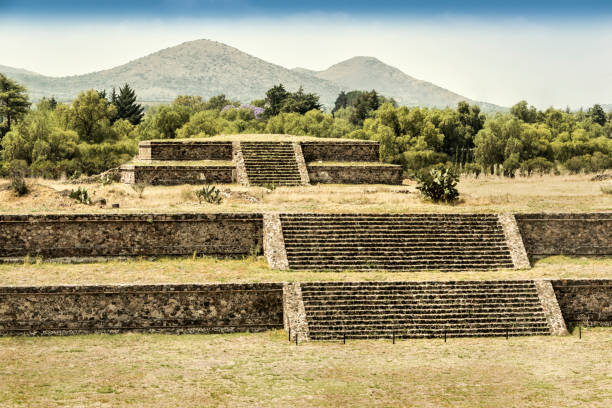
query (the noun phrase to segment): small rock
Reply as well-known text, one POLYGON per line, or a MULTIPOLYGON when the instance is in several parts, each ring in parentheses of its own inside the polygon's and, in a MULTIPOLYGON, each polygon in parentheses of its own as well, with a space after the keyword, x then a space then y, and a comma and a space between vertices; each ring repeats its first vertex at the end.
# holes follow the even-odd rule
POLYGON ((113 203, 112 206, 113 209, 117 209, 121 207, 120 206, 119 203, 113 203))

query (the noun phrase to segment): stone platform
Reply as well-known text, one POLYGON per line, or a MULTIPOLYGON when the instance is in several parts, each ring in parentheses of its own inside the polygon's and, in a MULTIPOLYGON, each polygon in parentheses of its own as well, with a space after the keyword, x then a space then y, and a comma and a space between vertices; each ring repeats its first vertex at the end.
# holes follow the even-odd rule
POLYGON ((287 135, 286 141, 271 137, 268 142, 263 136, 256 140, 224 141, 195 139, 142 141, 139 145, 139 155, 136 160, 121 167, 122 181, 126 183, 141 183, 163 185, 186 184, 220 184, 237 182, 247 185, 275 186, 323 183, 346 184, 402 184, 403 172, 401 166, 379 163, 379 142, 344 139, 302 141, 294 136, 287 135))

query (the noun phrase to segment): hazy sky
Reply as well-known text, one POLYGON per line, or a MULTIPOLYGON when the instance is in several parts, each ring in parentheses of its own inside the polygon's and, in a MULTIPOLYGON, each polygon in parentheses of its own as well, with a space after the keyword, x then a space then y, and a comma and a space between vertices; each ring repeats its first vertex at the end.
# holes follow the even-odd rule
POLYGON ((66 1, 0 0, 0 65, 23 68, 53 76, 73 75, 109 68, 181 42, 204 38, 220 41, 268 61, 290 68, 298 66, 319 70, 356 55, 374 56, 414 77, 429 81, 471 98, 508 106, 522 99, 542 108, 552 105, 577 107, 612 102, 612 1, 471 1, 455 2, 443 0, 421 1, 318 1, 301 2, 221 0, 103 1, 66 1))

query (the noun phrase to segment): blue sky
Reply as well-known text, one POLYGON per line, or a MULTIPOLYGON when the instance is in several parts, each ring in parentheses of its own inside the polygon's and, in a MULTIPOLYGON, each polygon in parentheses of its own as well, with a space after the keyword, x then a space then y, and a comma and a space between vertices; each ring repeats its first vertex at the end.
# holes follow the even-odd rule
POLYGON ((591 106, 595 103, 612 104, 612 0, 484 1, 466 0, 458 2, 446 0, 400 1, 331 1, 315 0, 298 2, 233 0, 150 0, 126 1, 110 0, 82 1, 0 0, 0 65, 23 68, 51 76, 77 75, 110 68, 182 42, 205 38, 222 42, 265 60, 288 68, 299 67, 321 70, 354 56, 373 56, 416 78, 428 81, 473 99, 509 106, 523 99, 541 108, 550 106, 579 108, 591 106))
POLYGON ((313 12, 324 13, 344 13, 356 16, 422 16, 452 15, 513 17, 536 18, 590 16, 608 15, 612 13, 612 0, 542 0, 538 1, 512 0, 499 1, 467 0, 462 1, 440 0, 419 1, 409 0, 400 1, 330 0, 288 1, 271 0, 265 1, 235 0, 140 0, 134 1, 110 0, 80 1, 58 0, 0 0, 0 12, 5 15, 37 16, 46 17, 88 16, 93 17, 139 17, 148 18, 235 16, 251 16, 255 15, 282 16, 313 12))

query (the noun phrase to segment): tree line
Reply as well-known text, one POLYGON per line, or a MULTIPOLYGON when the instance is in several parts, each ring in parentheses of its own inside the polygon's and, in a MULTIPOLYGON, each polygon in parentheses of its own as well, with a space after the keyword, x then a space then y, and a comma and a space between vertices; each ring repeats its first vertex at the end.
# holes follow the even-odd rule
POLYGON ((145 111, 136 101, 136 94, 127 84, 108 95, 105 91, 88 90, 82 92, 69 104, 59 103, 52 98, 42 100, 32 108, 24 88, 0 73, 0 173, 7 176, 14 167, 25 168, 32 175, 52 178, 96 174, 130 160, 136 154, 138 141, 155 139, 204 138, 220 134, 253 133, 281 133, 328 138, 349 138, 380 141, 382 161, 402 165, 409 174, 437 164, 444 164, 466 173, 494 173, 509 176, 566 171, 571 173, 600 171, 612 167, 612 114, 604 112, 600 105, 576 112, 551 108, 541 111, 523 101, 513 106, 508 113, 484 114, 477 105, 460 102, 457 107, 444 109, 400 106, 392 99, 379 94, 375 90, 340 92, 331 112, 324 112, 316 94, 308 93, 301 88, 294 92, 287 91, 282 84, 273 87, 260 99, 244 105, 221 94, 206 100, 198 96, 179 96, 172 103, 150 107, 145 111))

